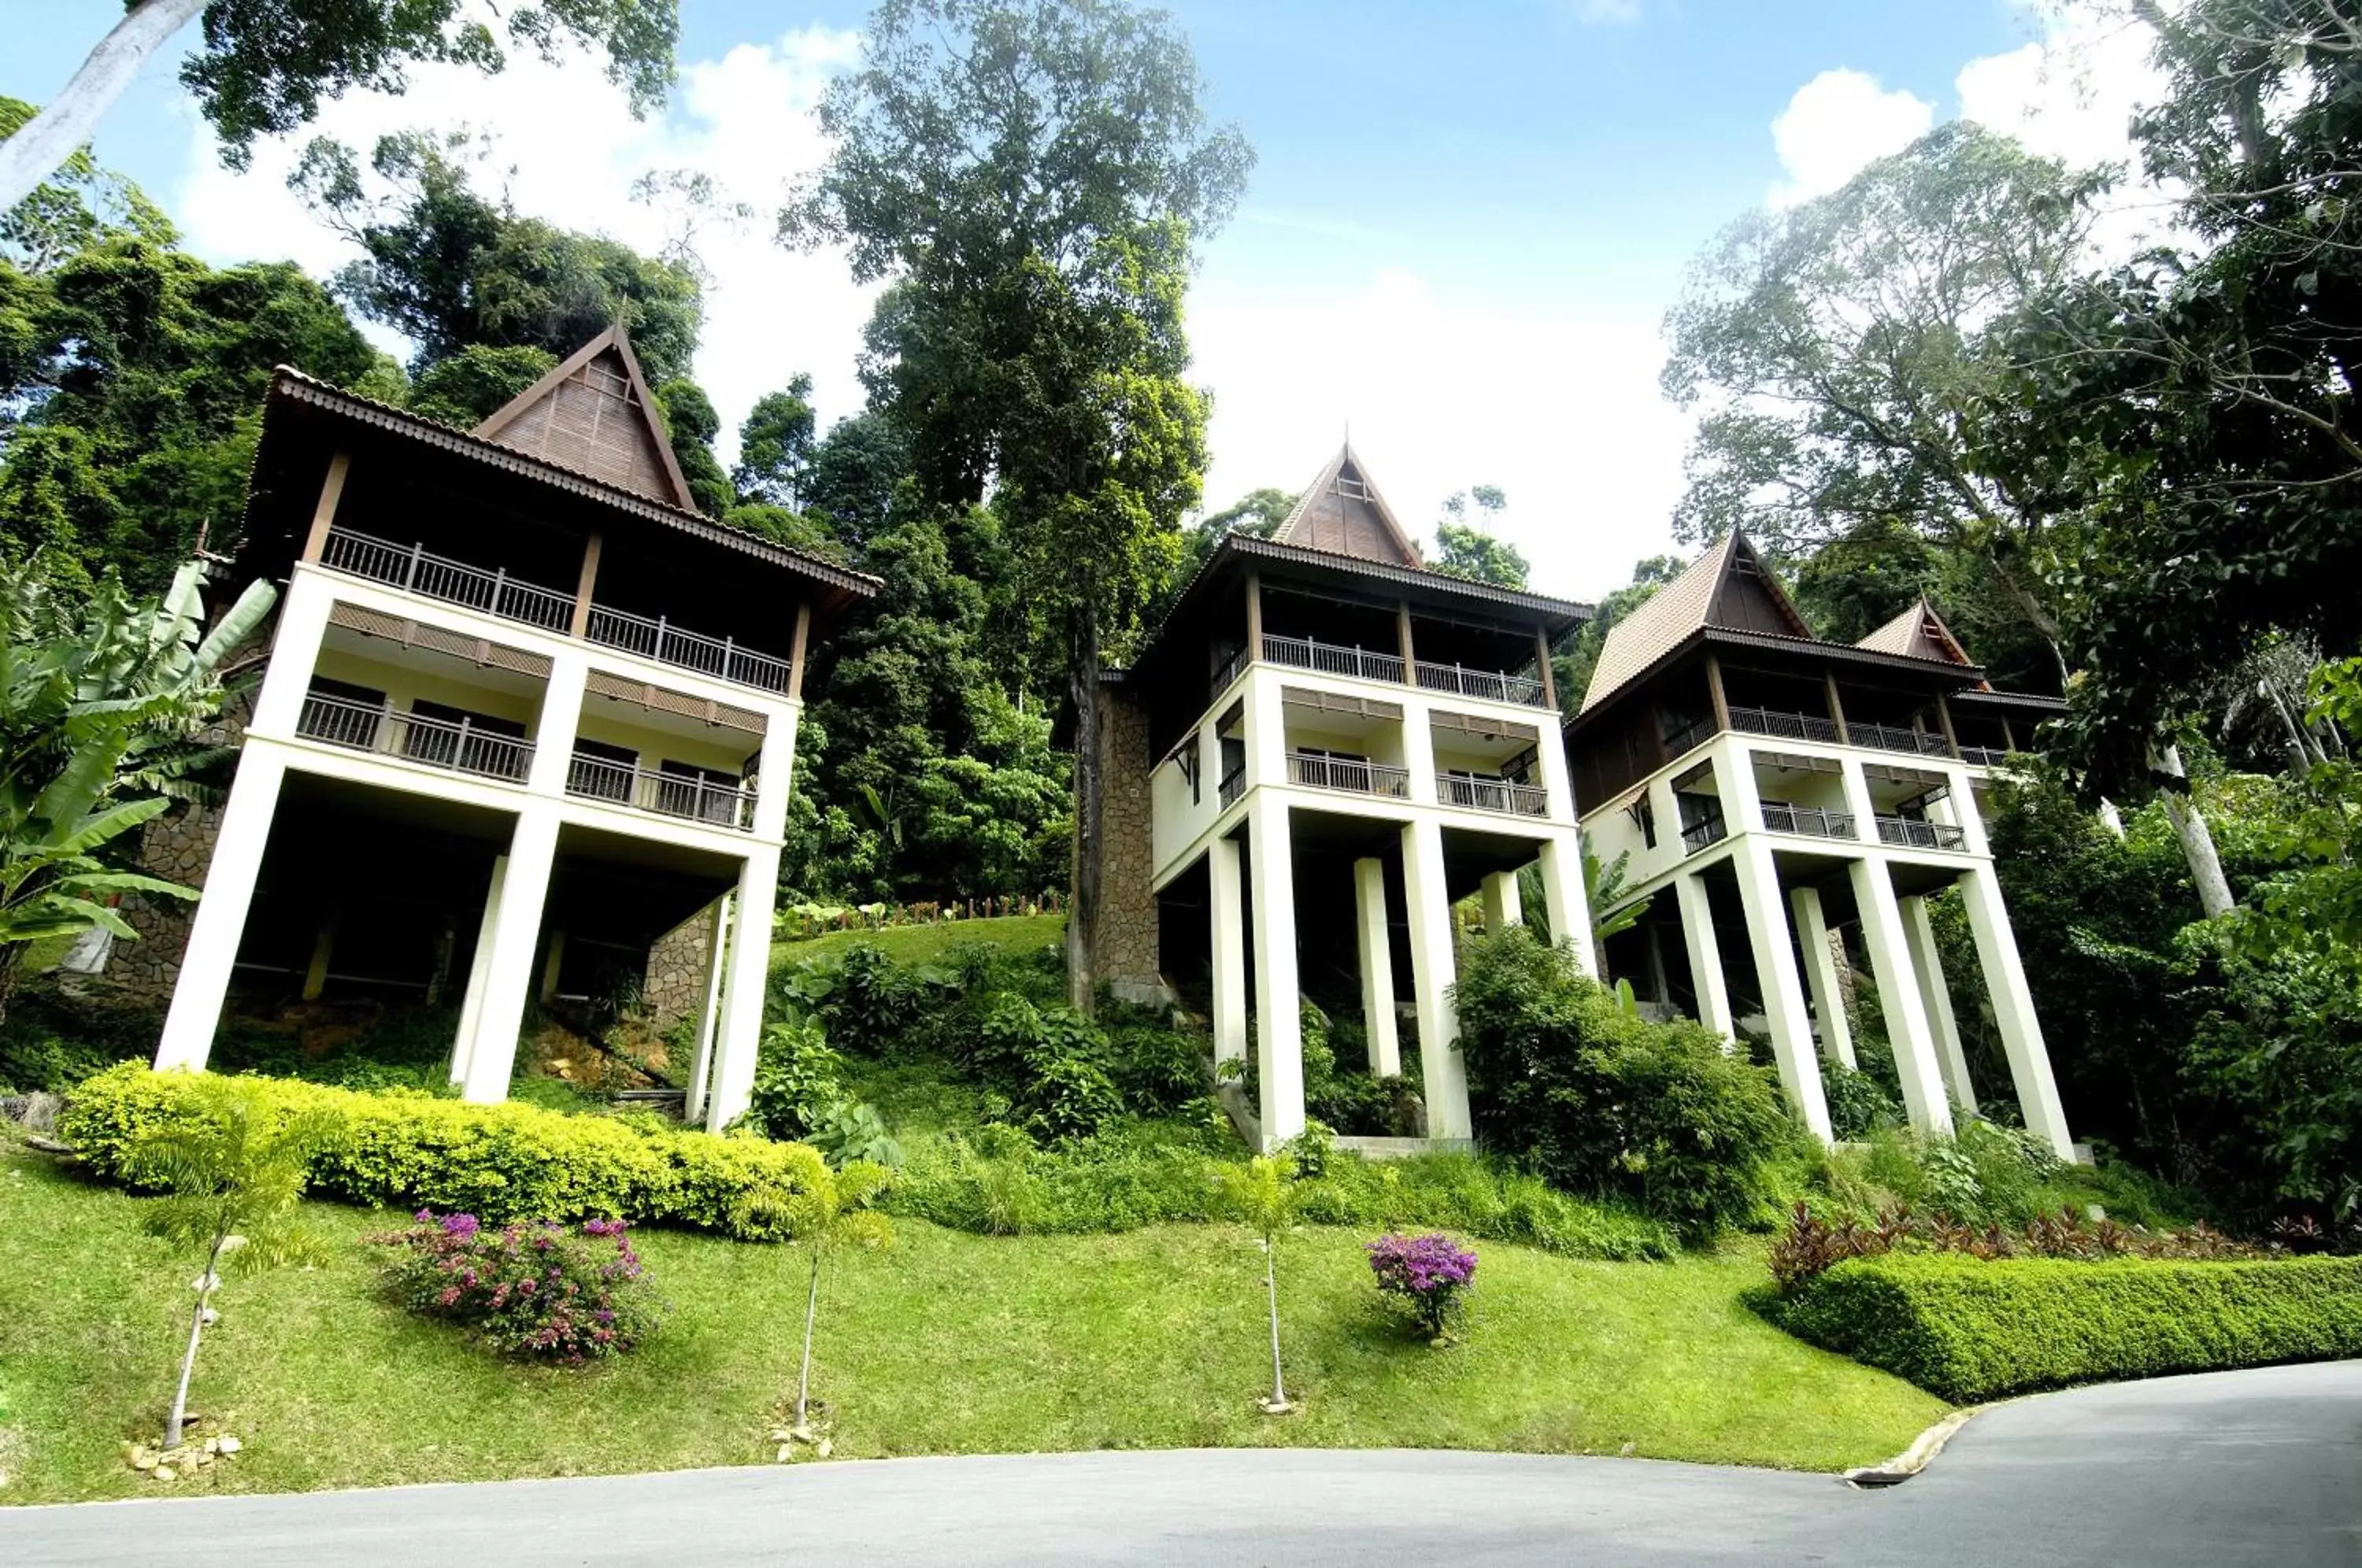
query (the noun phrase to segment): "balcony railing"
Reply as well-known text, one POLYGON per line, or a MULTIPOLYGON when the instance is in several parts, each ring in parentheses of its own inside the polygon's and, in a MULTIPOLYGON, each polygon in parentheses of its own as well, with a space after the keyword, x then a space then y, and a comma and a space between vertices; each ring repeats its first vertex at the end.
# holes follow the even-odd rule
POLYGON ((1321 643, 1309 638, 1293 638, 1267 633, 1263 636, 1263 657, 1266 661, 1320 672, 1404 685, 1404 660, 1398 656, 1321 643))
POLYGON ((709 824, 748 832, 753 828, 755 790, 742 784, 717 783, 697 777, 671 775, 578 752, 571 757, 567 784, 568 793, 709 824))
POLYGON ((431 553, 417 545, 404 546, 344 528, 331 528, 320 560, 328 568, 506 619, 562 634, 569 630, 575 602, 573 596, 431 553))
POLYGON ((1664 736, 1664 753, 1667 760, 1675 759, 1702 744, 1716 733, 1715 722, 1710 714, 1694 720, 1664 736))
POLYGON ((1417 664, 1418 685, 1424 690, 1444 691, 1475 699, 1513 703, 1538 708, 1549 705, 1544 685, 1539 679, 1421 661, 1417 664))
POLYGON ((726 680, 778 692, 786 692, 791 680, 790 663, 736 645, 734 640, 685 631, 662 618, 652 619, 594 604, 589 613, 586 635, 590 641, 726 680))
POLYGON ((1289 782, 1314 788, 1407 799, 1410 796, 1408 769, 1377 763, 1348 760, 1292 753, 1287 757, 1289 782))
POLYGON ((1835 839, 1856 840, 1858 836, 1855 817, 1851 813, 1766 801, 1761 804, 1765 826, 1772 831, 1835 839))
POLYGON ((512 782, 523 782, 529 774, 534 747, 529 741, 478 727, 469 720, 450 721, 333 696, 313 694, 306 697, 298 716, 297 734, 332 745, 395 756, 429 766, 512 782))
POLYGON ((1683 828, 1681 835, 1686 852, 1694 853, 1726 837, 1727 829, 1724 820, 1718 812, 1683 828))
POLYGON ((1728 710, 1733 731, 1786 738, 1831 743, 1838 743, 1840 738, 1837 724, 1827 718, 1809 713, 1734 706, 1728 710))
POLYGON ((1218 795, 1220 809, 1226 809, 1236 802, 1242 793, 1245 786, 1246 770, 1242 762, 1226 773, 1219 782, 1218 795))
POLYGON ((1959 826, 1917 820, 1881 815, 1875 820, 1881 842, 1894 845, 1950 851, 1966 849, 1966 834, 1959 826))
POLYGON ((1849 721, 1848 735, 1854 745, 1928 756, 1948 756, 1951 755, 1950 745, 1942 734, 1874 723, 1849 721))
POLYGON ((1437 780, 1445 804, 1524 816, 1543 817, 1548 812, 1547 789, 1508 779, 1473 778, 1444 774, 1437 780))
POLYGON ((1960 759, 1972 766, 1990 767, 2002 766, 2009 756, 2009 749, 2003 747, 1972 746, 1964 745, 1959 748, 1960 759))

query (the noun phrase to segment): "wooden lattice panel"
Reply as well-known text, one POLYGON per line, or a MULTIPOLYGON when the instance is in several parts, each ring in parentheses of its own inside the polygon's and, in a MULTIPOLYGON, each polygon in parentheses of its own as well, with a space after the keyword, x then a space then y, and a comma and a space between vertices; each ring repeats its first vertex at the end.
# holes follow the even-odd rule
POLYGON ((552 661, 546 656, 373 609, 339 601, 331 607, 330 624, 370 636, 459 658, 478 666, 502 668, 536 679, 547 679, 552 661))
POLYGON ((764 714, 712 700, 697 698, 649 683, 635 681, 595 669, 587 676, 586 691, 634 705, 647 711, 669 712, 714 726, 730 728, 757 737, 767 733, 767 722, 764 714))

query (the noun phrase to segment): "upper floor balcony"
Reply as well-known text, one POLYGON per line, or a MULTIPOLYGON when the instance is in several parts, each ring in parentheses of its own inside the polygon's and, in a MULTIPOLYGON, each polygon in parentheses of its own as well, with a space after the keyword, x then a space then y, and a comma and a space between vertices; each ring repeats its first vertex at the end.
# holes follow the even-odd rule
POLYGON ((728 637, 717 638, 673 625, 667 617, 647 617, 593 602, 578 618, 578 596, 425 550, 424 545, 399 543, 341 526, 329 528, 319 562, 328 569, 560 635, 579 635, 588 642, 725 681, 783 695, 792 689, 793 668, 789 661, 745 646, 728 637))
MULTIPOLYGON (((1519 674, 1414 659, 1407 662, 1401 655, 1266 632, 1261 638, 1261 658, 1267 663, 1396 685, 1414 685, 1420 690, 1534 708, 1546 708, 1551 704, 1547 688, 1540 679, 1519 674)), ((1247 649, 1239 649, 1218 669, 1211 685, 1216 692, 1228 686, 1249 662, 1247 649)))

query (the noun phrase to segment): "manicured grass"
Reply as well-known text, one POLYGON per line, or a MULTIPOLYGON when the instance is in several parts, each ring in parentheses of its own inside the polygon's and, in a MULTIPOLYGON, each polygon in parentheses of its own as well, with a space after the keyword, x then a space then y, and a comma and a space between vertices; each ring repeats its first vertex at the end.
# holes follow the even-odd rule
POLYGON ((1064 913, 955 921, 941 923, 829 933, 816 937, 775 943, 772 956, 774 965, 837 951, 856 944, 874 944, 902 963, 924 963, 956 946, 982 944, 1021 953, 1065 944, 1065 920, 1064 913))
MULTIPOLYGON (((1832 1470, 1896 1453, 1945 1407, 1900 1381, 1801 1344, 1748 1312, 1739 1292, 1764 1276, 1754 1251, 1655 1265, 1585 1264, 1486 1242, 1466 1342, 1439 1351, 1415 1340, 1377 1305, 1355 1233, 1304 1230, 1283 1242, 1280 1286, 1290 1391, 1308 1402, 1301 1415, 1273 1420, 1253 1407, 1268 1382, 1260 1252, 1242 1231, 1184 1225, 1111 1236, 983 1238, 905 1221, 892 1253, 849 1257, 824 1277, 815 1392, 834 1404, 837 1456, 1192 1445, 1436 1446, 1606 1452, 1832 1470)), ((271 1490, 614 1472, 767 1461, 778 1402, 790 1395, 804 1280, 802 1253, 668 1232, 643 1232, 641 1251, 674 1312, 638 1354, 581 1373, 502 1364, 380 1299, 362 1237, 399 1218, 320 1204, 311 1213, 336 1253, 327 1267, 231 1281, 200 1365, 193 1405, 245 1441, 236 1462, 173 1489, 271 1490)), ((190 1264, 139 1231, 140 1200, 89 1183, 33 1154, 0 1151, 0 1504, 131 1496, 163 1490, 124 1467, 117 1444, 159 1428, 184 1324, 190 1264)))

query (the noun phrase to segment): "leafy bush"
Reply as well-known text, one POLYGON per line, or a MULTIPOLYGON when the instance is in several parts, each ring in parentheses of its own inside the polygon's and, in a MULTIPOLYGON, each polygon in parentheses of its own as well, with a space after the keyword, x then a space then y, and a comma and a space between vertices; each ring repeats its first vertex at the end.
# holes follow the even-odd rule
POLYGON ((1820 1063, 1824 1090, 1835 1138, 1858 1142, 1878 1131, 1898 1126, 1904 1121, 1899 1105, 1876 1077, 1835 1060, 1825 1059, 1820 1063))
MULTIPOLYGON (((780 1230, 750 1228, 733 1217, 745 1192, 759 1185, 800 1189, 824 1169, 819 1154, 805 1145, 708 1135, 670 1128, 655 1118, 575 1117, 515 1103, 483 1105, 407 1093, 369 1093, 288 1080, 253 1079, 254 1093, 266 1112, 287 1120, 319 1111, 335 1117, 336 1130, 309 1158, 306 1178, 312 1190, 361 1203, 474 1213, 494 1222, 624 1217, 642 1223, 669 1223, 757 1240, 785 1239, 780 1230)), ((99 1174, 135 1186, 139 1149, 200 1122, 211 1076, 151 1070, 127 1063, 79 1086, 60 1120, 60 1132, 99 1174)))
POLYGON ((1868 1225, 1844 1220, 1830 1223, 1814 1215, 1806 1204, 1798 1203, 1788 1226, 1771 1249, 1770 1264, 1776 1285, 1791 1292, 1840 1262, 1904 1251, 1959 1253, 1985 1260, 2026 1256, 2096 1263, 2126 1256, 2186 1261, 2222 1261, 2259 1258, 2265 1251, 2198 1223, 2181 1231, 2154 1231, 2103 1219, 2088 1223, 2069 1212, 2039 1216, 2021 1229, 1964 1223, 1943 1215, 1920 1219, 1903 1209, 1887 1209, 1868 1225))
POLYGON ((982 1027, 983 1060, 1007 1069, 1016 1078, 1028 1129, 1051 1141, 1092 1136, 1122 1110, 1121 1099, 1103 1065, 1109 1055, 1108 1038, 1087 1020, 1065 1007, 1038 1008, 1023 997, 1010 993, 995 998, 982 1027))
POLYGON ((1973 1402, 2070 1384, 2362 1355, 2362 1259, 2323 1258, 2264 1262, 2073 1262, 2039 1258, 1989 1263, 1961 1256, 1890 1256, 1846 1262, 1829 1269, 1791 1297, 1764 1293, 1755 1304, 1782 1327, 1805 1340, 1896 1374, 1949 1400, 1973 1402))
POLYGON ((858 1162, 890 1169, 902 1164, 903 1153, 875 1108, 866 1103, 844 1100, 832 1106, 813 1123, 807 1142, 822 1154, 831 1166, 839 1168, 858 1162))
POLYGON ((572 1365, 627 1352, 656 1327, 658 1317, 649 1280, 620 1220, 585 1220, 577 1233, 552 1222, 485 1231, 471 1213, 441 1215, 421 1209, 412 1228, 374 1238, 400 1250, 386 1272, 390 1288, 411 1311, 456 1322, 502 1353, 572 1365))
POLYGON ((815 1130, 824 1116, 843 1100, 844 1057, 831 1046, 819 1020, 806 1014, 798 1013, 767 1025, 762 1033, 747 1114, 749 1124, 770 1138, 784 1141, 802 1138, 815 1130))
POLYGON ((1478 1261, 1476 1254, 1442 1234, 1431 1233, 1412 1238, 1392 1233, 1364 1246, 1380 1293, 1400 1297, 1408 1305, 1422 1331, 1431 1340, 1440 1340, 1462 1315, 1478 1261))
POLYGON ((1909 1209, 1979 1224, 2025 1225, 2058 1205, 2052 1184, 2066 1167, 2047 1142, 2022 1130, 2001 1127, 1981 1119, 1962 1121, 1950 1136, 1923 1137, 1904 1129, 1889 1127, 1871 1136, 1863 1164, 1864 1176, 1909 1209))
POLYGON ((1551 1183, 1572 1191, 1627 1197, 1694 1236, 1764 1220, 1772 1165, 1794 1152, 1802 1134, 1789 1117, 1773 1075, 1727 1052, 1719 1036, 1692 1022, 1652 1023, 1624 1011, 1611 993, 1580 973, 1571 949, 1547 947, 1521 925, 1473 942, 1454 995, 1478 1132, 1551 1183))

